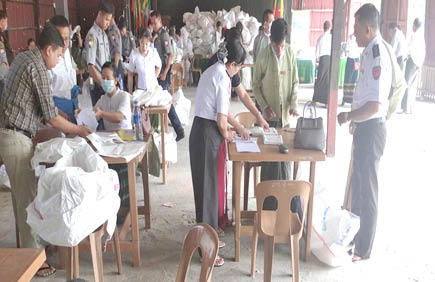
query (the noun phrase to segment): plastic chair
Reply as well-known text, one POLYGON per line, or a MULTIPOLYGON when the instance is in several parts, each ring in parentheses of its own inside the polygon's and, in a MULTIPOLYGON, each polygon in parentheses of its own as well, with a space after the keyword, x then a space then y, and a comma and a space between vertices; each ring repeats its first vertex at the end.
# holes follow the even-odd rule
POLYGON ((264 281, 271 281, 272 271, 272 265, 275 243, 289 243, 291 248, 293 282, 299 282, 299 241, 302 236, 307 207, 311 190, 311 184, 304 181, 290 181, 274 180, 272 181, 265 181, 258 184, 255 191, 257 202, 257 212, 254 223, 251 258, 251 276, 254 278, 258 238, 258 234, 264 238, 264 281), (297 212, 291 212, 290 208, 292 199, 299 195, 303 201, 303 213, 301 221, 297 212), (263 204, 265 199, 270 196, 275 197, 278 202, 278 206, 277 210, 263 210, 263 204))
POLYGON ((191 63, 191 68, 192 76, 195 72, 199 73, 199 76, 198 81, 199 83, 199 79, 202 74, 202 72, 200 64, 201 63, 202 55, 198 54, 195 54, 193 58, 192 65, 191 63))
MULTIPOLYGON (((245 212, 248 208, 249 186, 250 172, 251 168, 254 168, 254 188, 259 182, 260 170, 261 162, 244 162, 244 188, 243 209, 245 212)), ((236 114, 235 119, 240 123, 246 128, 250 128, 254 126, 256 121, 256 117, 250 112, 244 112, 236 114)))
POLYGON ((199 282, 207 282, 211 281, 212 273, 218 252, 218 236, 215 230, 207 224, 199 223, 192 228, 187 234, 184 240, 182 253, 180 259, 179 268, 177 273, 176 282, 185 282, 187 278, 187 274, 194 251, 198 248, 200 248, 202 256, 201 270, 200 275, 199 282))

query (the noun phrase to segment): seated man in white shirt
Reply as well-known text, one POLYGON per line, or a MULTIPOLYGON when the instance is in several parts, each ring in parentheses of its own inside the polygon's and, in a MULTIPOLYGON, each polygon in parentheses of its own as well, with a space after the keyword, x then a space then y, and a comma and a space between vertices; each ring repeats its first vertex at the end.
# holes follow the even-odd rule
POLYGON ((114 69, 111 62, 106 62, 102 68, 102 83, 101 85, 105 93, 97 102, 93 109, 97 119, 103 119, 104 130, 109 130, 132 129, 131 121, 131 117, 130 94, 121 90, 116 86, 117 80, 114 75, 114 69))

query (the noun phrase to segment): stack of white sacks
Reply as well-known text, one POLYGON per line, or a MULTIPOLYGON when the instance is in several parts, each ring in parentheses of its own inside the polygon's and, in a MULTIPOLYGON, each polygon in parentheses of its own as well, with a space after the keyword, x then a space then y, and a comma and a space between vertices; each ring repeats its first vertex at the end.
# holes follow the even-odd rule
MULTIPOLYGON (((242 38, 242 42, 248 54, 245 64, 253 63, 253 57, 249 54, 253 49, 254 40, 257 35, 260 24, 256 18, 241 10, 240 6, 236 6, 229 11, 221 10, 216 13, 214 11, 210 12, 200 12, 197 6, 194 13, 185 13, 183 16, 183 21, 185 25, 181 30, 181 36, 183 43, 183 52, 184 56, 191 57, 195 54, 199 54, 205 56, 215 53, 220 42, 216 42, 216 22, 220 21, 223 27, 229 29, 236 26, 239 21, 243 24, 242 38)), ((249 67, 242 71, 242 84, 248 89, 250 89, 251 74, 249 67)))

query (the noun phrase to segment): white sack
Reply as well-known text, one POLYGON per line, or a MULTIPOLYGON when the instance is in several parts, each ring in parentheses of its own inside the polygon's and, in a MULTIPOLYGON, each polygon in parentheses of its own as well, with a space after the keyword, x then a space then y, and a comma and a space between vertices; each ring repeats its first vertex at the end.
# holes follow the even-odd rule
POLYGON ((182 125, 187 126, 189 123, 189 119, 191 107, 191 101, 185 97, 181 88, 179 90, 174 93, 173 98, 175 110, 180 121, 182 125))
POLYGON ((6 171, 6 169, 4 165, 0 166, 0 188, 9 188, 10 190, 11 186, 10 181, 6 171))
POLYGON ((163 106, 167 105, 171 102, 172 98, 172 97, 168 91, 163 89, 158 85, 151 91, 147 91, 138 89, 133 92, 131 97, 131 101, 138 101, 139 105, 145 105, 146 107, 151 106, 163 106))
POLYGON ((115 171, 108 169, 107 163, 93 151, 89 145, 85 144, 59 160, 54 167, 42 170, 39 178, 36 198, 26 209, 28 215, 27 222, 34 232, 46 241, 54 245, 65 246, 74 246, 108 220, 107 233, 111 236, 116 225, 116 216, 120 205, 118 176, 115 171))
MULTIPOLYGON (((177 161, 177 144, 175 140, 175 138, 172 132, 168 132, 170 133, 165 133, 165 159, 167 162, 176 163, 177 161)), ((154 133, 154 141, 157 147, 159 152, 160 159, 162 162, 162 145, 161 134, 157 133, 154 133)))

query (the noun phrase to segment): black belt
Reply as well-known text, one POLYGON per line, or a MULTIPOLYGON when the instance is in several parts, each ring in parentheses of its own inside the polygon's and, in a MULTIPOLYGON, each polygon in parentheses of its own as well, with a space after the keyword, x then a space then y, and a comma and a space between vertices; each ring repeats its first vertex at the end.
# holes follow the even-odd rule
POLYGON ((29 138, 32 138, 32 133, 30 131, 22 130, 18 128, 10 126, 6 126, 5 128, 11 130, 13 130, 24 135, 29 138))

